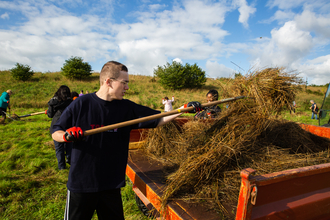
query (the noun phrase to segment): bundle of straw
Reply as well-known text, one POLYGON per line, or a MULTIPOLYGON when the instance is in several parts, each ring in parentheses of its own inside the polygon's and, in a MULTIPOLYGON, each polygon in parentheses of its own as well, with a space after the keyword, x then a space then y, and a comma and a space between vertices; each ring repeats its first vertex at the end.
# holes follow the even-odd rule
MULTIPOLYGON (((277 115, 294 100, 297 87, 294 85, 300 81, 297 75, 284 72, 282 68, 271 68, 260 71, 256 71, 244 77, 237 78, 228 86, 220 85, 223 95, 230 97, 243 95, 254 98, 241 100, 230 104, 229 108, 225 110, 213 121, 192 120, 179 129, 174 123, 149 131, 147 140, 144 146, 146 153, 155 158, 159 158, 168 167, 172 167, 171 172, 167 176, 167 184, 162 199, 163 209, 171 198, 184 198, 192 200, 207 199, 213 201, 213 208, 218 209, 225 216, 229 216, 228 209, 235 209, 240 183, 239 172, 244 168, 251 167, 266 173, 300 166, 302 156, 298 156, 296 161, 292 159, 292 153, 307 153, 314 154, 329 147, 330 141, 313 135, 303 130, 295 123, 276 119, 277 115), (290 157, 291 164, 279 160, 290 157), (269 155, 282 155, 275 158, 269 155), (233 204, 229 208, 228 204, 233 204)), ((313 154, 314 160, 310 163, 317 163, 323 160, 313 154)))

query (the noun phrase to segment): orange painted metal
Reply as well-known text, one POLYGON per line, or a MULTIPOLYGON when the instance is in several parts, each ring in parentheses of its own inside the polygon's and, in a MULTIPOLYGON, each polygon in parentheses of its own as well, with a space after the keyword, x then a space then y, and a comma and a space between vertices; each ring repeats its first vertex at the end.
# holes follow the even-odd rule
POLYGON ((312 133, 319 136, 323 137, 330 138, 330 128, 328 127, 317 126, 305 124, 300 124, 300 125, 303 129, 312 133))
MULTIPOLYGON (((132 169, 132 168, 129 164, 126 169, 126 175, 129 177, 133 184, 133 188, 138 188, 139 190, 143 195, 142 197, 146 198, 142 200, 147 207, 148 205, 148 201, 149 201, 156 210, 159 211, 161 207, 161 200, 159 195, 144 181, 140 178, 136 171, 132 169), (149 200, 147 201, 145 199, 149 200)), ((168 206, 163 217, 164 220, 183 220, 178 213, 169 206, 168 206)))
MULTIPOLYGON (((254 176, 255 171, 250 168, 244 169, 241 173, 241 186, 236 215, 236 220, 257 220, 294 219, 305 220, 310 219, 321 220, 330 219, 330 163, 305 167, 268 174, 266 175, 254 176), (255 189, 255 205, 252 204, 252 193, 255 189)), ((299 124, 303 129, 322 137, 330 138, 330 128, 303 124, 299 124)))
POLYGON ((241 172, 242 184, 245 183, 241 188, 236 216, 236 220, 256 220, 295 219, 303 220, 312 219, 330 219, 330 163, 300 168, 258 176, 253 175, 254 171, 250 168, 246 169, 241 172), (252 186, 257 187, 256 205, 251 205, 251 192, 252 186))
POLYGON ((216 220, 220 218, 218 214, 210 210, 206 211, 200 204, 189 204, 181 200, 172 200, 167 204, 163 213, 158 213, 161 208, 161 197, 163 194, 163 189, 165 185, 162 175, 162 165, 157 162, 153 161, 144 157, 142 153, 138 151, 130 151, 130 155, 128 163, 126 170, 126 174, 133 183, 133 187, 138 189, 138 195, 142 201, 147 207, 151 203, 152 207, 156 209, 157 213, 160 214, 162 220, 195 220, 199 219, 216 220))
POLYGON ((238 204, 236 214, 236 220, 240 220, 249 219, 251 216, 251 209, 252 207, 250 203, 249 205, 251 190, 251 183, 249 179, 250 175, 252 175, 256 171, 250 168, 248 168, 241 171, 241 184, 239 196, 238 200, 238 204))

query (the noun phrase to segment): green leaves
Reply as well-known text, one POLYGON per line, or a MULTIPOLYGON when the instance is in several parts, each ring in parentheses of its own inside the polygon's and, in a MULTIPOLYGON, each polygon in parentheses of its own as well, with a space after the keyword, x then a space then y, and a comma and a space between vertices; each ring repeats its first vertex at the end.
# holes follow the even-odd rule
POLYGON ((26 81, 30 79, 34 74, 34 72, 32 71, 30 66, 17 63, 16 62, 16 67, 11 69, 11 74, 13 78, 17 80, 26 81))
POLYGON ((80 79, 78 80, 84 79, 90 77, 92 73, 91 74, 92 69, 91 65, 86 62, 83 62, 83 59, 80 57, 71 57, 70 59, 66 60, 65 59, 65 63, 61 69, 62 71, 62 75, 70 79, 80 79))
POLYGON ((181 63, 173 61, 172 64, 167 63, 164 67, 158 66, 158 68, 154 70, 154 75, 160 78, 159 82, 164 88, 168 89, 172 89, 176 90, 186 88, 199 88, 205 84, 206 80, 205 71, 198 67, 197 64, 191 65, 187 63, 184 67, 181 63))

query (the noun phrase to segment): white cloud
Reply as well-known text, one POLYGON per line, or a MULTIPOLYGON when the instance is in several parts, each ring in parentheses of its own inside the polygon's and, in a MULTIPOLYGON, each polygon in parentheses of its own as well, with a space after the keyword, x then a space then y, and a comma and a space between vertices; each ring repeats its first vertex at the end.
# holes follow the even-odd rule
POLYGON ((183 63, 181 59, 180 58, 177 58, 173 59, 173 63, 175 60, 175 62, 183 64, 181 63, 183 63))
MULTIPOLYGON (((298 7, 304 3, 309 1, 311 0, 268 0, 267 5, 267 6, 271 8, 276 7, 280 8, 281 9, 288 9, 296 7, 298 7)), ((315 0, 314 1, 315 3, 315 0)))
POLYGON ((321 56, 316 58, 312 60, 308 60, 306 63, 298 65, 297 67, 301 72, 301 76, 303 77, 307 77, 309 78, 308 83, 310 84, 323 85, 330 82, 329 76, 330 74, 330 55, 325 55, 327 56, 321 56))
POLYGON ((312 10, 317 10, 321 13, 325 13, 327 14, 330 10, 330 2, 327 0, 280 0, 268 0, 266 6, 270 8, 278 7, 279 9, 284 10, 297 9, 295 8, 303 7, 304 10, 309 10, 314 11, 312 10))
POLYGON ((274 21, 276 21, 280 24, 283 24, 288 21, 293 20, 293 19, 296 14, 293 12, 289 10, 284 11, 282 10, 277 10, 274 15, 270 18, 262 21, 259 23, 268 23, 268 24, 274 21))
POLYGON ((222 64, 217 63, 219 62, 208 60, 206 63, 206 73, 207 77, 214 78, 227 77, 225 78, 232 77, 235 72, 234 70, 229 68, 222 64))
POLYGON ((139 65, 135 65, 136 71, 145 74, 150 75, 156 66, 165 64, 168 60, 168 57, 174 57, 179 56, 188 59, 194 59, 196 60, 205 59, 212 54, 218 54, 222 46, 221 41, 228 33, 221 29, 219 25, 223 24, 225 15, 227 8, 223 5, 218 3, 211 5, 205 4, 200 1, 185 1, 182 7, 176 5, 172 11, 163 11, 155 13, 140 13, 139 22, 123 25, 117 25, 115 29, 118 34, 116 37, 119 47, 119 53, 121 57, 125 57, 130 62, 139 60, 139 65), (206 44, 205 40, 210 42, 206 44))
POLYGON ((295 16, 293 20, 286 22, 281 28, 271 30, 271 38, 266 38, 252 46, 251 50, 249 52, 252 56, 251 64, 255 64, 259 68, 280 66, 295 70, 301 73, 300 77, 309 77, 309 84, 326 84, 325 79, 329 79, 330 73, 330 55, 322 56, 310 60, 306 58, 312 51, 329 44, 330 35, 330 20, 329 16, 316 15, 315 13, 305 9, 301 14, 295 16))
POLYGON ((152 11, 157 11, 164 8, 165 7, 167 6, 163 4, 162 5, 160 4, 151 4, 150 6, 149 4, 149 9, 152 11))
POLYGON ((0 16, 2 19, 9 19, 9 15, 7 12, 5 13, 0 16))
POLYGON ((295 19, 297 23, 297 25, 300 29, 312 32, 314 32, 321 37, 329 39, 330 37, 330 16, 328 15, 329 16, 316 15, 315 13, 308 10, 304 10, 301 14, 296 16, 295 19))
POLYGON ((249 17, 256 12, 256 8, 253 7, 248 5, 246 1, 247 0, 236 0, 232 3, 236 6, 238 6, 238 10, 240 14, 238 21, 243 24, 244 27, 247 28, 249 27, 248 22, 249 17))

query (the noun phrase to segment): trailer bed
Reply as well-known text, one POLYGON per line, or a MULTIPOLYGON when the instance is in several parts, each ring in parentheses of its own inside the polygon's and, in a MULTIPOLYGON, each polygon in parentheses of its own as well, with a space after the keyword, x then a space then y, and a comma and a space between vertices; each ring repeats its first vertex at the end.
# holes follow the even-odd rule
MULTIPOLYGON (((147 159, 140 151, 136 150, 130 150, 128 163, 126 171, 126 175, 129 177, 133 184, 133 189, 134 191, 148 208, 153 209, 160 210, 161 206, 160 198, 163 194, 162 190, 165 185, 165 181, 162 170, 163 168, 162 164, 154 160, 147 159)), ((204 206, 200 204, 187 203, 181 200, 175 200, 170 202, 167 206, 167 212, 166 219, 177 220, 209 219, 210 220, 219 220, 219 215, 215 211, 209 210, 204 206)))
MULTIPOLYGON (((248 168, 241 170, 241 185, 236 213, 229 212, 232 216, 226 216, 230 219, 243 220, 278 220, 283 219, 306 220, 330 220, 330 163, 310 166, 262 175, 254 175, 255 170, 248 168)), ((126 174, 132 182, 134 191, 148 209, 153 210, 153 214, 160 219, 173 220, 217 220, 221 219, 220 214, 208 209, 206 205, 200 204, 187 203, 179 199, 170 201, 166 207, 166 215, 157 213, 161 207, 160 199, 163 194, 165 183, 162 164, 155 160, 147 159, 140 150, 134 147, 130 148, 129 157, 126 174)), ((322 137, 330 138, 330 128, 325 127, 300 124, 303 129, 322 137)), ((131 141, 130 145, 135 146, 145 138, 143 130, 136 130, 131 132, 131 141)), ((182 119, 178 122, 183 123, 187 120, 182 119)))

